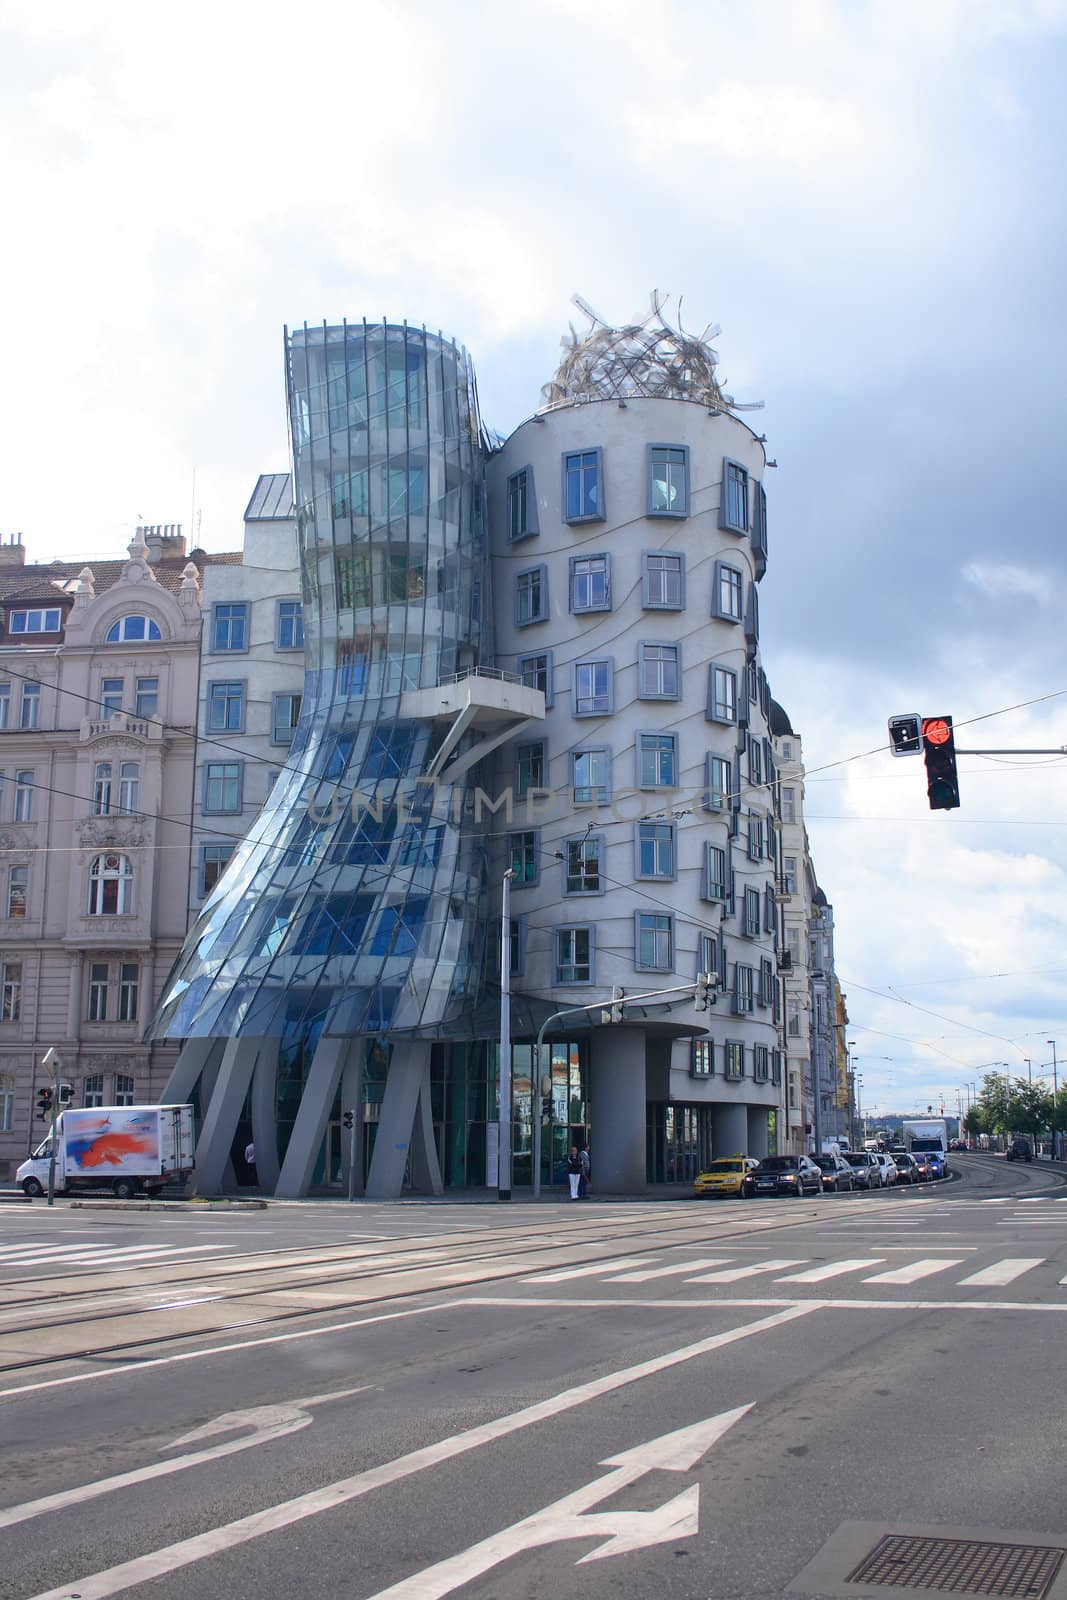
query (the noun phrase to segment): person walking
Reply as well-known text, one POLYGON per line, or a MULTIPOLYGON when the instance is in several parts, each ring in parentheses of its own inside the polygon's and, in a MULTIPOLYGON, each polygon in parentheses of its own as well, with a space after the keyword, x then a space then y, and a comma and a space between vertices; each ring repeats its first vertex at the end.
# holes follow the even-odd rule
POLYGON ((567 1163, 567 1173, 569 1189, 569 1199, 576 1202, 579 1198, 579 1187, 582 1174, 582 1170, 577 1148, 572 1146, 569 1155, 567 1163))
POLYGON ((587 1198, 589 1187, 591 1168, 588 1147, 582 1147, 578 1152, 578 1157, 580 1172, 579 1176, 578 1195, 579 1200, 587 1198))

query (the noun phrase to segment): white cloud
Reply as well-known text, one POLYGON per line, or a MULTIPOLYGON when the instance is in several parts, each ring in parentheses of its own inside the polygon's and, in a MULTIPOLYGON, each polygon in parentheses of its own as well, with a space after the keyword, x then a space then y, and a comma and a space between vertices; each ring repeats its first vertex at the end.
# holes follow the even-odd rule
POLYGON ((963 579, 991 598, 1023 597, 1048 606, 1055 597, 1058 582, 1055 575, 1016 565, 986 561, 972 561, 962 568, 963 579))

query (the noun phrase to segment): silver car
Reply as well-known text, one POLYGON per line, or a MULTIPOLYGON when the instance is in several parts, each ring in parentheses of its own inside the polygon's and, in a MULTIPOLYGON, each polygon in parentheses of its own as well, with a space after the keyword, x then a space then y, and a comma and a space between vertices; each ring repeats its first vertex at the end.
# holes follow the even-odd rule
POLYGON ((854 1170, 857 1185, 862 1189, 872 1190, 883 1186, 883 1175, 878 1156, 867 1151, 844 1151, 844 1158, 854 1170))
POLYGON ((876 1157, 882 1169, 883 1186, 897 1185, 899 1176, 899 1170, 893 1157, 887 1153, 880 1152, 876 1157))

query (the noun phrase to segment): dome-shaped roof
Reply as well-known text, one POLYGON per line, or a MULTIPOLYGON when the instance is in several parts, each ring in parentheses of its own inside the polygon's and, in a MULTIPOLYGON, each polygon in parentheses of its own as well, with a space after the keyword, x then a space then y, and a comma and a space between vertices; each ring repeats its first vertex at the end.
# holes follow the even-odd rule
POLYGON ((768 723, 771 732, 775 737, 786 736, 796 737, 788 715, 780 704, 772 698, 770 702, 770 711, 768 723))
POLYGON ((577 295, 573 303, 590 318, 590 328, 580 336, 572 326, 562 341, 563 357, 554 379, 543 387, 542 394, 549 407, 591 400, 647 397, 693 400, 716 410, 736 411, 760 408, 763 402, 741 405, 725 392, 716 374, 718 354, 708 343, 721 329, 709 324, 698 337, 683 331, 679 316, 677 328, 668 323, 662 311, 667 298, 653 291, 650 311, 643 321, 619 327, 612 326, 577 295))

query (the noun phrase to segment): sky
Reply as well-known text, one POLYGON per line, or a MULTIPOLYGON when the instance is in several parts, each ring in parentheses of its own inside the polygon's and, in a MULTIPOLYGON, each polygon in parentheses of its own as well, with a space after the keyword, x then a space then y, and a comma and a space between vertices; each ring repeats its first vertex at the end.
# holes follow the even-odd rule
POLYGON ((766 402, 752 420, 768 434, 770 566, 761 597, 763 652, 774 690, 802 737, 809 772, 805 805, 819 879, 836 911, 838 971, 846 991, 865 1108, 904 1111, 945 1103, 989 1070, 1042 1073, 1067 1046, 1067 760, 1054 756, 961 756, 959 812, 929 813, 920 761, 886 754, 886 717, 897 712, 953 714, 961 749, 1062 748, 1067 742, 1063 534, 1067 463, 1061 444, 1067 363, 1064 315, 1067 0, 526 0, 228 6, 0 1, 0 164, 6 225, 0 272, 5 317, 0 536, 22 532, 31 559, 117 554, 139 522, 182 522, 208 550, 239 547, 242 512, 258 474, 287 467, 281 344, 284 324, 388 315, 444 329, 473 353, 485 421, 505 434, 538 406, 579 292, 615 323, 643 314, 653 287, 671 293, 690 329, 719 321, 721 370, 737 399, 766 402))

